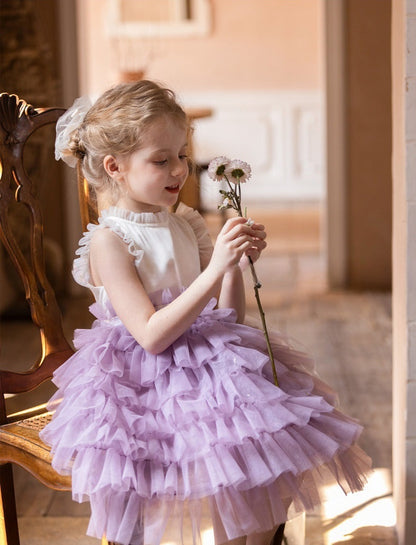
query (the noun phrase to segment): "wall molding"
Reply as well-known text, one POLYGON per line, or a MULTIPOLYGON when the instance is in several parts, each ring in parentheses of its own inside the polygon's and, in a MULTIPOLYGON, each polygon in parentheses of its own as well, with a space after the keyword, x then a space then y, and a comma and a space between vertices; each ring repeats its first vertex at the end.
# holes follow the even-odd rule
MULTIPOLYGON (((296 201, 322 201, 325 196, 325 184, 323 150, 323 94, 318 90, 295 90, 282 91, 227 91, 184 93, 180 98, 187 108, 206 107, 212 108, 213 116, 194 121, 194 148, 195 158, 198 163, 208 163, 214 156, 223 155, 244 160, 252 165, 254 183, 248 183, 244 190, 245 199, 261 203, 296 201)), ((217 188, 207 183, 203 176, 201 183, 201 195, 206 207, 217 203, 217 188)))
MULTIPOLYGON (((123 0, 107 0, 107 7, 106 30, 108 35, 112 38, 137 40, 141 38, 162 37, 182 37, 204 36, 208 35, 211 29, 212 21, 212 8, 209 0, 188 0, 189 4, 190 15, 186 9, 187 3, 185 0, 173 0, 172 5, 173 9, 172 20, 151 20, 147 21, 139 20, 125 20, 123 16, 123 0)), ((167 15, 165 10, 161 8, 160 16, 167 15)))

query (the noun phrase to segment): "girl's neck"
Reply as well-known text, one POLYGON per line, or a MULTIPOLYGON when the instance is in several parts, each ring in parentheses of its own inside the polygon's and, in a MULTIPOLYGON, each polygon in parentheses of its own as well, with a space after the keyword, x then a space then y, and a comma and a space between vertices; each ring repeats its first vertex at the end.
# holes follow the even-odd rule
POLYGON ((119 197, 114 204, 115 207, 130 211, 136 213, 147 213, 151 212, 156 213, 161 211, 162 207, 159 203, 154 203, 144 202, 140 199, 137 199, 130 195, 128 190, 124 191, 121 188, 119 197))
POLYGON ((135 209, 117 204, 108 204, 107 206, 99 207, 98 212, 100 216, 104 211, 119 210, 121 213, 134 215, 137 214, 156 214, 161 213, 164 209, 161 207, 137 208, 135 209))
POLYGON ((146 213, 151 212, 156 213, 161 211, 163 207, 144 203, 136 202, 126 202, 122 197, 116 200, 109 198, 111 197, 107 194, 97 194, 97 201, 99 214, 103 211, 113 207, 135 213, 146 213))
POLYGON ((122 199, 120 199, 112 206, 135 213, 150 213, 148 212, 156 213, 161 211, 163 207, 144 203, 135 202, 135 203, 130 202, 126 202, 122 199))

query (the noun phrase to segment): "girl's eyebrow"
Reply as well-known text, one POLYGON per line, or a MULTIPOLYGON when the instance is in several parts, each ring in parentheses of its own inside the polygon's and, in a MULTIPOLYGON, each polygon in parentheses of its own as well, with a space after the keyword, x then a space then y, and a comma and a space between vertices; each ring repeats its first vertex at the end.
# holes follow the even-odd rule
MULTIPOLYGON (((169 148, 155 148, 151 151, 156 153, 159 152, 168 152, 172 150, 169 148)), ((181 149, 185 147, 188 147, 188 142, 186 142, 181 146, 180 150, 181 149)))

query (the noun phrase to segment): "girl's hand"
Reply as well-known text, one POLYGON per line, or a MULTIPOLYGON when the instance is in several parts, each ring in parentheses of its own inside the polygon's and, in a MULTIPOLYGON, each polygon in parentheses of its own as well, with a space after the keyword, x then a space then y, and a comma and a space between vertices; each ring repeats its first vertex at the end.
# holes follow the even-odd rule
POLYGON ((259 256, 266 243, 264 242, 265 234, 264 227, 259 224, 248 224, 246 218, 236 217, 228 220, 223 227, 218 236, 215 244, 213 254, 208 268, 214 269, 218 274, 222 275, 234 268, 245 254, 254 256, 255 258, 259 256))
POLYGON ((255 231, 255 235, 253 239, 253 243, 251 247, 247 250, 242 258, 243 267, 245 263, 247 261, 249 256, 253 263, 258 260, 260 256, 262 251, 266 248, 267 244, 265 240, 267 234, 266 234, 264 225, 253 222, 251 224, 251 228, 255 231))

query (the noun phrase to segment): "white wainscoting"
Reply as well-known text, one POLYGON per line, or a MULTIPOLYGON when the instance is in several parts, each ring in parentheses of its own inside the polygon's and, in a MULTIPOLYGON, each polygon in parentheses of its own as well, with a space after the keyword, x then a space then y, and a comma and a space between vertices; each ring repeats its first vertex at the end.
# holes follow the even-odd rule
MULTIPOLYGON (((323 96, 319 90, 305 91, 290 91, 211 92, 185 93, 180 96, 185 107, 212 107, 213 116, 195 121, 194 143, 195 147, 195 158, 198 163, 207 163, 213 158, 220 155, 241 159, 251 164, 253 173, 252 180, 244 188, 244 201, 277 204, 291 201, 321 201, 325 196, 325 183, 323 153, 323 96)), ((202 204, 207 208, 215 206, 218 201, 218 187, 203 174, 201 181, 201 192, 202 204)))

